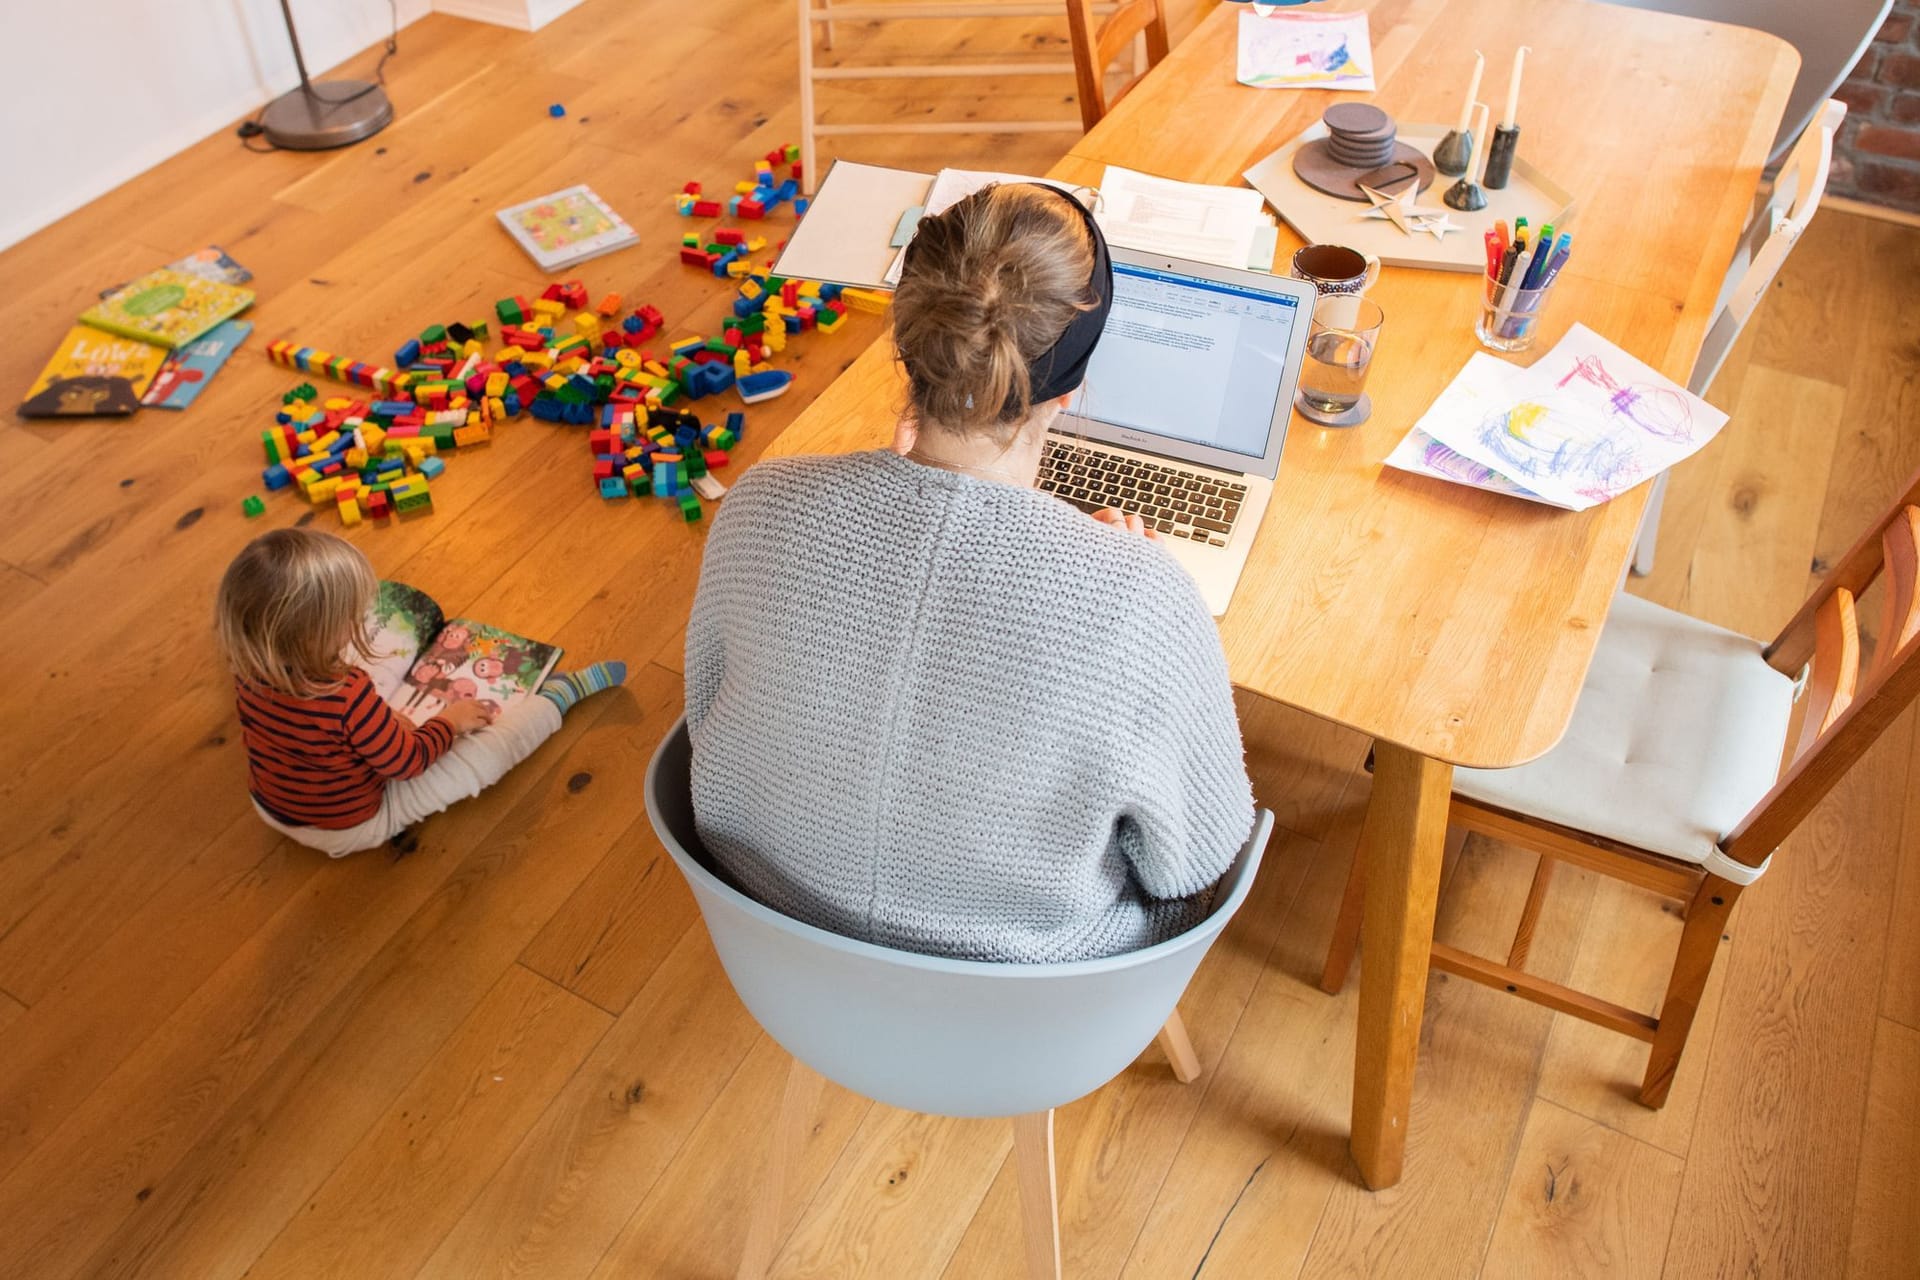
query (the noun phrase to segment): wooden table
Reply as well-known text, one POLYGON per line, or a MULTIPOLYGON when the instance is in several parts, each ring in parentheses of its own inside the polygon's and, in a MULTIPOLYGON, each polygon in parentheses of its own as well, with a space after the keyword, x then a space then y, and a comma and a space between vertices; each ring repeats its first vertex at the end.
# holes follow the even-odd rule
MULTIPOLYGON (((1635 537, 1647 487, 1578 515, 1382 469, 1382 460, 1474 351, 1478 282, 1468 274, 1389 269, 1373 292, 1387 316, 1369 386, 1375 413, 1362 428, 1329 431, 1294 416, 1270 507, 1221 632, 1235 684, 1374 737, 1376 767, 1362 846, 1367 882, 1351 1144, 1363 1178, 1377 1190, 1400 1179, 1453 766, 1510 767, 1543 755, 1563 734, 1635 537)), ((1751 30, 1576 0, 1337 0, 1327 8, 1369 8, 1380 105, 1402 121, 1446 121, 1456 113, 1475 48, 1488 56, 1482 98, 1501 104, 1514 47, 1529 43, 1521 152, 1577 196, 1576 252, 1551 301, 1536 351, 1548 348, 1577 319, 1683 385, 1687 380, 1799 62, 1781 40, 1751 30)), ((1315 121, 1336 94, 1249 89, 1233 82, 1236 5, 1222 5, 1052 171, 1052 176, 1096 186, 1108 161, 1178 179, 1241 186, 1240 173, 1315 121)), ((769 448, 769 456, 875 448, 887 442, 905 393, 884 340, 871 347, 769 448)), ((1300 243, 1283 229, 1279 269, 1300 243)))

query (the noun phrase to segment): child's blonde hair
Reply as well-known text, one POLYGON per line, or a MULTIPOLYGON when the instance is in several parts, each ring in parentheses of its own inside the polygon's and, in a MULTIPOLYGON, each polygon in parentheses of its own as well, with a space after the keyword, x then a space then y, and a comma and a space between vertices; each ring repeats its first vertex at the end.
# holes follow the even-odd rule
POLYGON ((232 672, 242 680, 296 697, 312 697, 337 687, 351 661, 371 658, 373 641, 369 612, 378 593, 378 580, 367 558, 348 542, 332 535, 296 527, 265 533, 248 544, 227 568, 218 590, 215 630, 232 672))

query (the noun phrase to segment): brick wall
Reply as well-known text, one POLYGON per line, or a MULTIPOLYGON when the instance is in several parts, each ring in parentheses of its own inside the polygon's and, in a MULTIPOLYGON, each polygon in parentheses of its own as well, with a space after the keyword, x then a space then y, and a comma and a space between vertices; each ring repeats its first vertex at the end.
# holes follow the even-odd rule
POLYGON ((1837 95, 1850 109, 1839 135, 1828 192, 1906 211, 1920 212, 1920 0, 1898 0, 1883 27, 1837 95))

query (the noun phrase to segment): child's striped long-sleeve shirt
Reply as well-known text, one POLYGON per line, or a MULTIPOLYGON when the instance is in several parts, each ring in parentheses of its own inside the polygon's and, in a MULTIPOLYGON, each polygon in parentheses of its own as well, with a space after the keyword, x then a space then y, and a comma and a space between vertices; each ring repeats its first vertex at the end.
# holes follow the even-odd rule
POLYGON ((340 829, 358 825, 378 813, 386 782, 418 776, 446 752, 456 736, 451 723, 438 716, 417 728, 385 704, 364 671, 354 668, 334 692, 302 699, 236 679, 238 714, 249 759, 251 795, 270 816, 287 825, 340 829))

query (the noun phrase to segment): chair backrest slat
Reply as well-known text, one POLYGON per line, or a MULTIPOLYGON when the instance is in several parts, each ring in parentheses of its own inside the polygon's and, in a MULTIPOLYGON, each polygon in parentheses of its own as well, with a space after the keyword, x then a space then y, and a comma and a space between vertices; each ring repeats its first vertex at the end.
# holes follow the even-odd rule
POLYGON ((1827 591, 1845 588, 1858 599, 1881 570, 1884 554, 1882 533, 1892 515, 1907 507, 1920 505, 1920 471, 1916 471, 1892 506, 1889 517, 1874 523, 1829 570, 1820 589, 1810 596, 1764 653, 1769 664, 1788 675, 1797 676, 1813 654, 1814 617, 1827 591))
POLYGON ((1161 0, 1126 0, 1096 27, 1092 0, 1065 0, 1074 55, 1079 100, 1084 126, 1090 130, 1116 101, 1139 82, 1135 79, 1110 96, 1105 89, 1107 67, 1144 32, 1149 67, 1157 65, 1169 52, 1169 35, 1161 0))
POLYGON ((1920 475, 1916 474, 1890 511, 1845 555, 1768 652, 1774 666, 1790 670, 1777 657, 1805 651, 1812 661, 1805 724, 1794 758, 1777 783, 1720 844, 1728 856, 1747 865, 1759 865, 1790 834, 1893 721, 1920 695, 1920 605, 1915 604, 1914 567, 1920 556, 1920 475), (1888 604, 1874 662, 1863 684, 1858 680, 1859 650, 1852 602, 1884 569, 1888 604))
POLYGON ((1878 647, 1874 668, 1876 673, 1892 661, 1893 655, 1920 631, 1920 508, 1907 507, 1887 528, 1883 536, 1883 579, 1884 604, 1881 624, 1876 636, 1878 647))
POLYGON ((1813 746, 1821 734, 1827 731, 1853 701, 1859 676, 1860 645, 1855 603, 1852 593, 1843 588, 1830 594, 1817 612, 1815 649, 1808 681, 1802 731, 1793 754, 1796 760, 1813 746))

